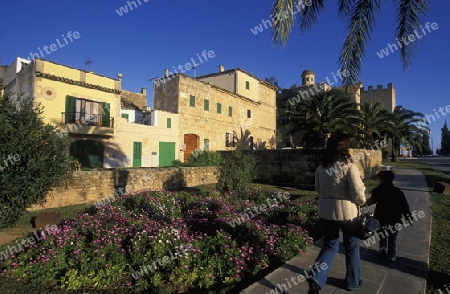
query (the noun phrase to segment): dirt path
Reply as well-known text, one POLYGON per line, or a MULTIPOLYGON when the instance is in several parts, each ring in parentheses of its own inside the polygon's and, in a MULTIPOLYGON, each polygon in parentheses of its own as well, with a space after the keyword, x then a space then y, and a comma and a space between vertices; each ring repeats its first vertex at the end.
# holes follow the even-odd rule
POLYGON ((10 228, 0 232, 0 246, 11 242, 20 237, 22 237, 26 235, 28 231, 27 229, 23 228, 10 228))

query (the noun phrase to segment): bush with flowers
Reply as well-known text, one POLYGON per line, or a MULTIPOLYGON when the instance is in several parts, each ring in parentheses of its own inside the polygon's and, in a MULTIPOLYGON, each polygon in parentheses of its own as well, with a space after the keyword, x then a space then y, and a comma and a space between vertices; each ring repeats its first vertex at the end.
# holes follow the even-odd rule
MULTIPOLYGON (((220 195, 213 193, 202 195, 185 192, 151 191, 122 197, 90 214, 84 213, 59 225, 57 230, 43 237, 41 242, 23 249, 0 264, 0 282, 6 278, 23 283, 38 283, 54 290, 112 290, 118 293, 142 293, 153 290, 174 292, 205 291, 219 292, 224 289, 230 289, 264 270, 277 267, 305 249, 313 241, 303 226, 310 227, 316 220, 316 207, 308 202, 289 201, 245 221, 233 227, 229 224, 260 199, 274 196, 260 191, 250 191, 246 200, 240 200, 236 194, 231 193, 220 195), (183 253, 179 250, 188 243, 191 249, 183 253), (288 215, 282 220, 276 218, 277 214, 288 215)), ((3 246, 0 251, 5 250, 8 246, 3 246)))

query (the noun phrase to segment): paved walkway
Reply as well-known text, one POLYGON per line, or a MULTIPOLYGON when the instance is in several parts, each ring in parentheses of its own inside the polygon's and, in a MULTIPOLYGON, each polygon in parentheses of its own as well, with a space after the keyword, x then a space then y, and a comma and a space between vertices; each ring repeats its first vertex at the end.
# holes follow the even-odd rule
MULTIPOLYGON (((396 263, 390 263, 379 258, 378 251, 378 243, 368 246, 361 240, 361 257, 363 286, 351 293, 410 294, 425 293, 426 281, 429 259, 429 251, 431 235, 431 214, 429 189, 422 174, 414 169, 394 169, 396 176, 394 184, 399 187, 405 192, 411 211, 423 211, 425 217, 417 219, 412 226, 404 227, 400 230, 397 240, 398 248, 397 259, 396 263)), ((304 253, 297 256, 258 282, 243 290, 240 294, 287 293, 308 293, 308 283, 300 279, 294 280, 300 275, 305 275, 305 270, 312 266, 320 249, 320 240, 304 253)), ((347 293, 347 291, 341 288, 345 275, 345 257, 341 249, 333 262, 329 272, 327 284, 320 293, 347 293)))

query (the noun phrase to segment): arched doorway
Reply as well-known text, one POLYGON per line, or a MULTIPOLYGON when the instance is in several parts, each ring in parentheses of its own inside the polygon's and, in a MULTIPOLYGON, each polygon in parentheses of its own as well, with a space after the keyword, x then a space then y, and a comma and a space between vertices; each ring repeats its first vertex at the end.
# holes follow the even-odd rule
POLYGON ((199 136, 195 134, 185 134, 184 137, 184 143, 186 147, 184 153, 184 162, 186 162, 188 161, 188 157, 192 152, 198 148, 199 144, 199 136))
POLYGON ((72 156, 80 162, 82 167, 93 168, 103 168, 104 152, 104 146, 99 142, 91 140, 78 140, 70 144, 70 156, 72 156))

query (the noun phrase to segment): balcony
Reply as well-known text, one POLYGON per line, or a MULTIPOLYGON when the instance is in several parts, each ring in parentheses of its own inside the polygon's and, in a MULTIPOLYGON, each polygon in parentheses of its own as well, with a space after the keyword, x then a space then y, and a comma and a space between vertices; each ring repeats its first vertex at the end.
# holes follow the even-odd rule
POLYGON ((96 135, 109 136, 114 136, 114 118, 107 115, 97 114, 93 114, 78 112, 61 112, 62 117, 61 122, 65 125, 63 128, 67 133, 72 134, 96 135))

